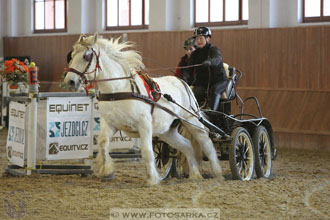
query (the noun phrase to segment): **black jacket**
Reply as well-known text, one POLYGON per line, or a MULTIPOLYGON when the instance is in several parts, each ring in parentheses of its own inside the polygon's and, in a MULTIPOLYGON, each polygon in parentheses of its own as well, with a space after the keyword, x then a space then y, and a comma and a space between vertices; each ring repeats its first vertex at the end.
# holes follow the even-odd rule
POLYGON ((210 73, 207 67, 200 66, 193 68, 184 69, 183 74, 183 79, 190 85, 207 87, 210 82, 210 87, 214 84, 221 81, 226 80, 227 78, 223 65, 222 57, 220 52, 218 48, 210 44, 206 44, 204 48, 198 48, 191 54, 188 65, 202 64, 206 60, 211 61, 210 73), (196 74, 194 74, 194 69, 196 69, 196 74), (194 80, 194 75, 196 76, 194 80), (211 76, 209 80, 209 75, 211 76))

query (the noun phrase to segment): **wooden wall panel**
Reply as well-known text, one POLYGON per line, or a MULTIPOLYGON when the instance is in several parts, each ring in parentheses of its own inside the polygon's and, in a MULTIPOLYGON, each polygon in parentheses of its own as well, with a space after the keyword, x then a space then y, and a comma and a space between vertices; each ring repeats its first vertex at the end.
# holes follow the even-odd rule
POLYGON ((330 151, 330 145, 329 147, 330 139, 330 135, 310 134, 309 134, 286 132, 275 131, 275 143, 278 148, 278 149, 285 148, 306 149, 316 151, 330 151))
POLYGON ((323 90, 330 91, 330 27, 322 27, 322 33, 320 41, 321 41, 321 74, 319 79, 320 83, 320 89, 323 90))
MULTIPOLYGON (((173 72, 167 70, 163 70, 153 71, 153 69, 158 69, 166 67, 175 67, 179 63, 180 59, 185 53, 183 48, 183 44, 186 39, 190 37, 192 33, 190 32, 147 32, 143 33, 128 33, 128 40, 131 41, 136 42, 138 50, 141 51, 146 68, 150 70, 149 72, 155 75, 164 75, 173 74, 173 72)), ((175 72, 175 69, 171 70, 175 72)))
MULTIPOLYGON (((275 132, 276 143, 280 146, 299 148, 308 148, 330 150, 330 115, 329 111, 330 107, 330 92, 326 92, 314 91, 316 92, 306 91, 282 90, 264 89, 238 88, 239 95, 244 99, 250 96, 255 96, 259 100, 263 116, 269 119, 275 132)), ((245 106, 245 113, 258 114, 256 106, 254 102, 248 102, 245 106)), ((236 114, 240 112, 240 109, 233 105, 233 113, 236 114)))
POLYGON ((45 37, 41 36, 33 37, 26 37, 4 38, 4 52, 5 56, 25 56, 29 55, 32 59, 39 67, 39 81, 55 81, 60 79, 60 75, 63 73, 64 69, 67 65, 66 60, 67 53, 72 49, 72 44, 78 39, 79 35, 61 35, 59 36, 49 36, 45 37))
MULTIPOLYGON (((235 66, 244 72, 245 76, 241 86, 249 87, 272 88, 292 88, 313 90, 328 89, 329 73, 329 37, 330 27, 306 27, 300 28, 256 29, 228 30, 213 30, 212 43, 220 48, 224 61, 231 65, 235 66)), ((66 53, 71 50, 73 43, 78 39, 78 35, 47 36, 8 38, 4 39, 5 56, 31 55, 33 60, 36 61, 40 68, 40 80, 45 81, 51 81, 58 80, 66 64, 66 53)), ((192 31, 184 31, 182 32, 150 32, 128 33, 128 40, 135 42, 137 44, 137 48, 143 56, 146 67, 151 69, 176 66, 179 61, 180 57, 184 55, 184 51, 182 47, 183 41, 192 35, 192 31)), ((104 34, 104 37, 117 37, 122 35, 121 34, 104 34)), ((158 71, 156 75, 165 74, 172 74, 168 71, 158 71)))
MULTIPOLYGON (((239 95, 244 99, 250 96, 258 97, 264 117, 270 119, 275 130, 288 131, 290 130, 295 132, 300 131, 311 134, 320 133, 330 135, 330 115, 329 111, 330 107, 330 92, 319 92, 284 90, 264 90, 244 88, 238 88, 239 95)), ((245 112, 257 115, 257 110, 253 102, 249 102, 245 108, 245 112)), ((238 113, 238 109, 234 108, 234 114, 238 113)))
POLYGON ((219 47, 222 52, 224 61, 244 71, 247 76, 242 86, 246 86, 268 88, 293 88, 316 89, 320 89, 320 82, 314 79, 320 79, 321 68, 321 49, 324 48, 321 44, 320 39, 325 39, 321 34, 321 27, 309 27, 307 28, 291 28, 269 29, 243 30, 234 30, 230 31, 222 30, 218 30, 214 31, 212 42, 219 47))

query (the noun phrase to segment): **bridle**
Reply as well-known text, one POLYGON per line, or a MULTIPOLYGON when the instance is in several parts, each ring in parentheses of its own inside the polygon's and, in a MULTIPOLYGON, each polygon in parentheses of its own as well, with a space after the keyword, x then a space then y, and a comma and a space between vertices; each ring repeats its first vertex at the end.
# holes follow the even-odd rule
POLYGON ((100 52, 96 53, 96 51, 92 48, 87 47, 89 46, 84 45, 86 48, 85 54, 83 55, 83 59, 88 62, 87 66, 83 72, 81 72, 74 68, 66 68, 65 71, 66 73, 71 72, 72 72, 78 75, 81 79, 85 89, 88 94, 88 89, 90 84, 96 82, 109 81, 127 79, 131 79, 135 76, 131 74, 130 76, 113 78, 103 79, 96 80, 96 74, 98 70, 102 70, 99 60, 100 54, 100 52), (89 69, 93 60, 93 59, 95 55, 96 61, 95 68, 91 71, 88 72, 89 69), (88 78, 85 76, 89 74, 94 74, 94 79, 90 80, 86 79, 88 78))
POLYGON ((84 71, 82 72, 81 72, 74 68, 66 68, 66 73, 71 72, 76 73, 82 80, 83 84, 87 84, 86 85, 91 81, 86 78, 87 73, 88 74, 93 74, 94 72, 94 81, 96 78, 96 72, 99 70, 103 71, 99 63, 100 51, 97 55, 93 48, 88 48, 90 47, 84 46, 87 48, 84 55, 83 54, 83 59, 88 62, 88 63, 84 71), (95 67, 93 71, 88 72, 88 70, 90 67, 93 60, 94 54, 96 58, 96 63, 95 67))

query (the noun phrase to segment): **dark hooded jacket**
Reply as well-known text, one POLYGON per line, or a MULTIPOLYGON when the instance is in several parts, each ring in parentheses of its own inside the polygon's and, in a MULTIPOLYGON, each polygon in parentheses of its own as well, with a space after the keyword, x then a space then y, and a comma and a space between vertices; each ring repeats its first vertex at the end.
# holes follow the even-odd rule
POLYGON ((218 48, 210 44, 206 44, 203 48, 197 48, 191 55, 189 60, 188 65, 202 64, 203 62, 207 60, 211 61, 210 74, 207 67, 201 66, 185 69, 183 71, 183 79, 190 85, 207 87, 210 82, 210 87, 216 83, 221 81, 228 80, 223 65, 222 56, 218 48), (194 75, 194 68, 197 71, 194 75), (210 80, 209 78, 210 75, 210 80))

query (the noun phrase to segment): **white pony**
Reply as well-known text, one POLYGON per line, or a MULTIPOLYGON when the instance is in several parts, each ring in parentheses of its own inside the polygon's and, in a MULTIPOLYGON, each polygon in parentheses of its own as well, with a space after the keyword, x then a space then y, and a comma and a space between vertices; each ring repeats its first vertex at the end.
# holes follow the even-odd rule
MULTIPOLYGON (((201 177, 190 141, 179 134, 177 127, 173 125, 174 120, 179 118, 174 115, 169 113, 158 107, 137 99, 127 99, 123 100, 99 100, 99 110, 101 114, 101 131, 99 137, 99 146, 98 161, 100 165, 99 173, 99 177, 106 178, 113 175, 114 169, 113 163, 109 153, 109 139, 119 130, 124 131, 127 135, 135 138, 139 137, 141 141, 141 153, 146 165, 148 176, 148 182, 150 185, 159 183, 160 179, 157 171, 155 167, 155 162, 152 145, 152 137, 156 136, 163 141, 182 152, 186 156, 189 168, 189 178, 194 179, 201 179, 201 177)), ((119 39, 110 39, 110 40, 99 38, 97 34, 93 36, 81 36, 73 48, 72 58, 64 82, 72 89, 77 88, 81 85, 81 81, 86 82, 93 79, 97 84, 101 94, 128 93, 137 86, 142 95, 148 96, 143 80, 132 70, 140 70, 144 68, 140 54, 131 48, 135 45, 129 42, 123 43, 119 43, 119 39)), ((207 131, 203 130, 197 127, 205 128, 198 120, 185 110, 168 101, 162 96, 157 103, 165 107, 180 117, 190 122, 198 127, 192 125, 182 120, 181 121, 197 141, 202 150, 211 162, 212 172, 216 178, 222 178, 221 173, 221 168, 212 142, 207 131)), ((165 77, 154 78, 161 90, 162 94, 169 94, 178 103, 186 108, 196 112, 199 109, 192 94, 191 90, 184 85, 184 83, 174 76, 163 76, 165 77)))

